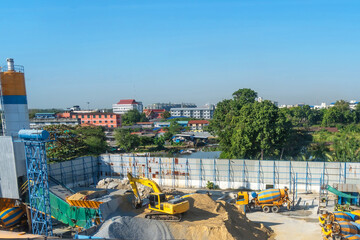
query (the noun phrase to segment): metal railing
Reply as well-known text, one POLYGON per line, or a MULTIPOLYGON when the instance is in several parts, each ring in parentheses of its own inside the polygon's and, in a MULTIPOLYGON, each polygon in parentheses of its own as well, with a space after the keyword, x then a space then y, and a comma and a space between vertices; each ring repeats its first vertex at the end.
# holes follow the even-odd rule
MULTIPOLYGON (((20 65, 14 65, 14 72, 17 72, 24 73, 24 66, 20 65)), ((9 70, 7 65, 0 67, 0 72, 5 72, 9 71, 9 70)))

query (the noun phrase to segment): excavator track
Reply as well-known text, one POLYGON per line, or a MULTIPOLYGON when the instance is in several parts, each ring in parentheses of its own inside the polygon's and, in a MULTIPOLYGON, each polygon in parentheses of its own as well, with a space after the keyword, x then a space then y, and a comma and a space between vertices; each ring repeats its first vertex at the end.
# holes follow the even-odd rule
POLYGON ((180 214, 176 214, 172 215, 163 213, 150 213, 145 215, 145 218, 150 219, 163 221, 174 222, 180 222, 182 218, 182 215, 180 214))

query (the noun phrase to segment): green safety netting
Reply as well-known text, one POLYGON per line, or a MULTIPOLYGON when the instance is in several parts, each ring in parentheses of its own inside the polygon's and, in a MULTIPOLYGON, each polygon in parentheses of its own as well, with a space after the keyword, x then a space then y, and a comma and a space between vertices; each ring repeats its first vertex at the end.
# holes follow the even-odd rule
POLYGON ((337 190, 337 189, 334 188, 329 185, 327 185, 327 190, 333 193, 338 196, 345 198, 352 199, 356 199, 359 197, 357 196, 353 196, 342 192, 337 190))
POLYGON ((97 209, 84 208, 71 206, 65 201, 58 197, 54 194, 50 192, 50 196, 51 216, 62 222, 71 226, 80 226, 78 227, 88 228, 92 226, 94 221, 99 218, 99 214, 97 209))
MULTIPOLYGON (((50 197, 51 216, 56 219, 65 224, 67 224, 73 227, 76 226, 81 227, 87 229, 94 225, 95 220, 99 220, 99 210, 97 209, 86 208, 71 206, 64 200, 54 194, 50 191, 49 197, 50 197)), ((42 189, 39 189, 40 193, 36 195, 43 194, 42 189)), ((40 206, 40 211, 43 211, 40 206)))

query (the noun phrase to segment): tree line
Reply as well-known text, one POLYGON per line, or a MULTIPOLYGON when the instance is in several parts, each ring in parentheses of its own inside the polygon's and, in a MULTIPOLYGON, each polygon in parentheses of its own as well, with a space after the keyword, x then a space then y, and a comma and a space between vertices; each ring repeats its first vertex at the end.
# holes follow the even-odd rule
POLYGON ((334 106, 327 109, 316 110, 307 105, 290 108, 279 108, 270 101, 266 100, 260 102, 256 100, 258 96, 256 92, 250 89, 240 89, 234 92, 231 99, 226 99, 218 103, 214 115, 209 128, 212 133, 217 136, 222 152, 220 158, 273 159, 290 159, 338 161, 357 161, 360 157, 360 140, 358 136, 360 129, 359 125, 360 121, 360 104, 354 110, 350 109, 349 103, 343 100, 337 101, 334 106), (330 132, 324 127, 333 127, 334 132, 330 132))

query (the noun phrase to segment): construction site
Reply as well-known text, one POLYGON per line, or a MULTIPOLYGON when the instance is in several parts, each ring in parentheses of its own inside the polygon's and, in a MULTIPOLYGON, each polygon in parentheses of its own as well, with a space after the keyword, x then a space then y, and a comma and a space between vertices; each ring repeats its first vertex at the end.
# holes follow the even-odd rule
POLYGON ((23 67, 14 65, 13 59, 7 59, 8 65, 2 68, 0 73, 4 134, 0 139, 0 238, 26 238, 117 239, 317 239, 360 239, 360 220, 358 173, 360 169, 360 163, 356 163, 262 160, 207 159, 146 157, 117 154, 104 154, 97 157, 85 157, 49 164, 47 160, 45 145, 49 141, 49 132, 42 130, 30 130, 23 67))

